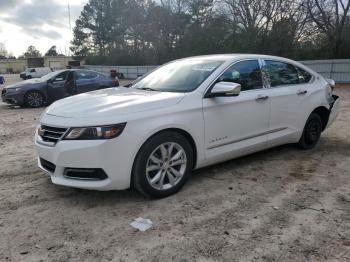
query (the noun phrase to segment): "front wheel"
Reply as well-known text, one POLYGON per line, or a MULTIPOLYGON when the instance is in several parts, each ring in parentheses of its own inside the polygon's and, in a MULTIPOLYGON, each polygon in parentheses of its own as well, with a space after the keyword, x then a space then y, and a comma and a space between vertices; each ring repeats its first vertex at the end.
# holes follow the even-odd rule
POLYGON ((305 125, 302 136, 298 144, 299 147, 303 149, 311 149, 315 147, 319 140, 322 132, 322 121, 321 117, 317 114, 316 113, 312 113, 309 117, 305 125))
POLYGON ((132 183, 134 188, 145 195, 158 198, 168 196, 178 192, 185 183, 192 170, 193 164, 193 150, 187 139, 179 133, 172 131, 168 131, 156 135, 150 138, 141 148, 135 160, 132 177, 132 183))
POLYGON ((45 98, 43 94, 41 92, 37 91, 31 91, 26 94, 24 98, 24 104, 29 107, 31 108, 35 108, 42 107, 45 103, 45 98))

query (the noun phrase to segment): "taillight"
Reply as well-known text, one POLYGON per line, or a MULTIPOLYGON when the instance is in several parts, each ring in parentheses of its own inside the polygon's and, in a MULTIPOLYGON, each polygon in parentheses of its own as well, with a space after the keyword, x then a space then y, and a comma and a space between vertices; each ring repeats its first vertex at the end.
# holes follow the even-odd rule
POLYGON ((328 85, 326 89, 326 98, 329 103, 332 103, 334 101, 333 97, 333 93, 334 87, 330 85, 328 85))

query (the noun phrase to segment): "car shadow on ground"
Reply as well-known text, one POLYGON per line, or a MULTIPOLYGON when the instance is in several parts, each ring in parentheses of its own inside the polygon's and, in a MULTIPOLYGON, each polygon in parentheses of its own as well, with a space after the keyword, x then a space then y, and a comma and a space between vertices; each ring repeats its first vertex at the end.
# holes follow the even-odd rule
MULTIPOLYGON (((193 171, 191 176, 185 185, 186 190, 191 190, 191 187, 195 187, 199 183, 205 183, 205 180, 216 180, 221 182, 227 180, 227 171, 229 171, 234 177, 236 172, 241 177, 241 172, 237 172, 236 171, 250 167, 254 173, 254 171, 258 173, 259 168, 254 168, 255 165, 258 165, 268 160, 277 159, 275 158, 282 159, 289 154, 297 154, 307 152, 299 149, 294 145, 284 145, 238 158, 193 171)), ((49 188, 53 189, 57 195, 66 196, 63 198, 68 199, 74 195, 75 200, 87 204, 94 202, 97 200, 103 205, 107 205, 112 202, 114 206, 118 202, 123 202, 127 201, 134 202, 142 202, 146 203, 150 201, 157 201, 157 199, 145 197, 136 191, 132 189, 116 191, 100 191, 81 189, 77 189, 54 185, 52 185, 50 180, 48 179, 49 188)), ((181 194, 180 190, 177 194, 181 194)))
MULTIPOLYGON (((311 150, 301 150, 294 144, 280 146, 262 151, 214 165, 196 170, 192 174, 185 186, 185 189, 190 191, 199 184, 205 184, 206 181, 215 180, 221 183, 229 182, 233 179, 248 177, 251 179, 258 179, 259 175, 264 169, 262 165, 266 164, 270 165, 268 162, 276 160, 295 159, 301 158, 305 161, 321 159, 324 154, 344 154, 350 157, 350 142, 327 137, 323 137, 315 149, 311 150)), ((100 191, 70 188, 56 185, 52 185, 49 178, 47 182, 48 189, 62 198, 71 201, 74 196, 74 201, 89 206, 97 204, 103 206, 112 204, 115 205, 119 202, 124 202, 126 201, 138 203, 147 203, 150 201, 157 201, 157 199, 149 198, 144 196, 132 189, 116 191, 100 191)), ((284 170, 295 178, 302 177, 302 171, 295 169, 296 171, 284 170)), ((309 172, 315 172, 315 170, 308 169, 309 172)), ((180 192, 176 194, 181 194, 181 190, 180 192)), ((203 192, 205 191, 205 186, 203 192)))

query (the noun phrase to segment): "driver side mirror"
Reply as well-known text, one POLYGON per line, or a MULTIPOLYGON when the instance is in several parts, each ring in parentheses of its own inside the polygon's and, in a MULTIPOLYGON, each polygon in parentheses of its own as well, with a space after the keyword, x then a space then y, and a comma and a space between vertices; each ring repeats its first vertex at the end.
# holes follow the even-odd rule
POLYGON ((235 96, 237 96, 240 94, 241 90, 241 85, 237 83, 229 82, 217 82, 213 87, 211 91, 206 97, 210 98, 215 97, 235 96))

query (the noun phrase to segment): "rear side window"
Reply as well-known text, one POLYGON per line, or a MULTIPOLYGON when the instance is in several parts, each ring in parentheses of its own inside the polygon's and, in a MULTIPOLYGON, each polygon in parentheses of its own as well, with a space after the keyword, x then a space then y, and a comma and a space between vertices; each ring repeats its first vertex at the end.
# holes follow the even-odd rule
POLYGON ((89 79, 93 79, 98 77, 98 74, 94 72, 86 72, 87 78, 89 79))
POLYGON ((269 60, 265 60, 265 64, 266 64, 264 68, 268 73, 270 80, 271 87, 281 86, 286 85, 292 85, 299 84, 299 75, 297 69, 292 65, 287 63, 276 61, 269 60))
POLYGON ((88 71, 78 71, 77 74, 77 78, 78 80, 82 80, 85 79, 83 80, 93 79, 97 77, 98 76, 97 73, 92 72, 88 71))
POLYGON ((219 81, 232 82, 237 83, 241 85, 241 90, 244 91, 250 90, 259 89, 263 88, 262 77, 258 60, 248 60, 239 62, 233 65, 223 73, 223 74, 219 79, 219 81))
POLYGON ((299 83, 307 83, 311 81, 312 77, 312 75, 306 71, 300 68, 297 68, 298 73, 299 77, 299 83))

